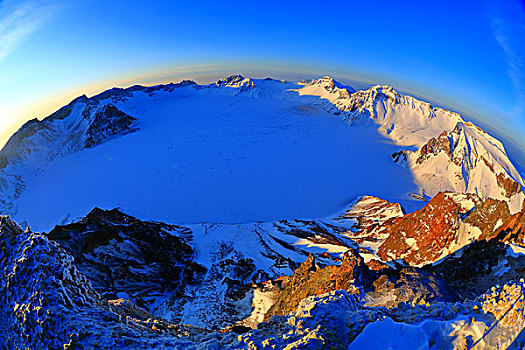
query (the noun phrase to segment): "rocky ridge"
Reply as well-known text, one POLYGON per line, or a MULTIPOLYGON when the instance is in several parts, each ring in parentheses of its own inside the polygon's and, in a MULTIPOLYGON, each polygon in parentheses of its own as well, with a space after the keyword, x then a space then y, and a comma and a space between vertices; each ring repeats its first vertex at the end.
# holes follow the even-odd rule
MULTIPOLYGON (((376 237, 380 238, 373 247, 380 258, 385 261, 391 261, 401 259, 413 266, 421 266, 429 263, 433 263, 457 251, 475 241, 490 238, 511 216, 506 202, 489 198, 485 201, 473 194, 462 194, 446 192, 442 192, 433 197, 422 209, 387 222, 375 228, 376 237)), ((514 219, 521 214, 516 213, 514 219)), ((353 235, 359 236, 359 231, 353 235)))
POLYGON ((114 137, 123 135, 138 130, 138 120, 117 109, 114 105, 110 103, 99 107, 95 104, 96 100, 81 96, 45 119, 41 121, 34 119, 23 125, 8 141, 0 152, 0 192, 2 196, 1 202, 4 212, 17 212, 14 204, 25 188, 25 176, 43 170, 41 168, 55 159, 86 149, 94 147, 114 137), (19 171, 21 165, 23 170, 19 171), (75 117, 80 114, 80 118, 75 117))
POLYGON ((46 236, 74 257, 77 269, 85 275, 90 277, 91 283, 102 296, 110 300, 124 297, 153 314, 158 314, 157 310, 167 304, 179 304, 184 302, 186 286, 196 284, 206 270, 203 266, 196 264, 193 260, 195 254, 193 248, 188 244, 186 236, 191 235, 191 231, 182 227, 150 222, 144 222, 115 210, 107 211, 96 208, 80 221, 63 226, 57 226, 46 236))
MULTIPOLYGON (((350 225, 346 220, 324 222, 313 220, 286 220, 275 222, 239 225, 172 225, 156 222, 141 221, 116 209, 106 210, 95 208, 84 218, 77 222, 66 225, 58 225, 45 236, 57 244, 75 259, 76 268, 90 279, 90 283, 101 296, 109 300, 124 298, 153 315, 175 323, 187 323, 211 329, 219 329, 235 323, 253 314, 251 300, 256 285, 290 272, 312 252, 318 253, 330 250, 339 252, 347 250, 350 243, 342 234, 350 225), (235 245, 241 237, 245 237, 247 248, 235 245)), ((319 255, 318 260, 325 265, 334 263, 339 253, 319 255)), ((258 324, 264 315, 265 311, 252 321, 258 324)))
MULTIPOLYGON (((213 265, 200 265, 194 249, 198 233, 196 228, 141 221, 116 211, 95 210, 78 223, 57 227, 46 236, 23 230, 8 218, 2 217, 0 241, 4 277, 2 287, 3 318, 0 323, 11 345, 29 348, 115 346, 123 348, 146 348, 162 344, 166 348, 262 348, 272 344, 279 348, 346 347, 353 341, 357 346, 369 327, 428 324, 417 333, 431 340, 429 349, 451 344, 455 346, 495 348, 511 344, 523 328, 523 282, 517 282, 523 275, 523 255, 513 239, 507 242, 497 234, 488 235, 436 264, 418 268, 396 265, 390 266, 375 259, 364 259, 369 253, 357 244, 345 241, 343 227, 314 221, 283 222, 260 226, 260 237, 280 234, 302 240, 309 239, 320 248, 328 242, 347 249, 341 258, 314 250, 290 277, 286 276, 271 281, 271 308, 259 309, 260 316, 251 320, 258 328, 250 331, 241 320, 246 314, 233 307, 228 308, 214 302, 202 305, 204 312, 222 308, 221 318, 230 313, 230 325, 224 333, 192 326, 181 326, 176 318, 166 319, 156 303, 154 308, 147 296, 175 296, 188 302, 215 278, 221 287, 212 290, 231 300, 251 299, 268 292, 268 283, 262 283, 266 275, 252 273, 262 265, 253 258, 240 252, 216 255, 213 265), (448 338, 444 338, 441 329, 451 327, 457 330, 448 338), (265 284, 267 289, 260 294, 256 292, 265 284), (335 231, 326 231, 330 227, 341 227, 335 231), (265 314, 267 322, 260 322, 265 314), (325 230, 326 240, 321 239, 325 230)), ((370 196, 354 204, 362 214, 364 204, 377 203, 378 226, 389 226, 407 216, 387 218, 385 207, 396 208, 370 196)), ((491 207, 479 201, 474 211, 465 204, 465 196, 444 193, 440 201, 459 200, 459 216, 465 208, 473 212, 491 207)), ((508 219, 494 231, 519 227, 521 213, 508 219)), ((169 304, 176 314, 185 304, 169 304)), ((290 256, 297 250, 288 245, 290 256)), ((365 211, 373 218, 373 207, 365 211)), ((366 221, 353 219, 354 223, 366 221)), ((431 201, 428 206, 438 205, 431 201)))
POLYGON ((458 301, 456 294, 443 282, 438 278, 422 270, 410 268, 393 268, 373 260, 367 264, 356 250, 351 249, 344 254, 339 265, 331 265, 323 267, 316 264, 314 255, 310 255, 307 260, 296 269, 293 276, 283 276, 276 281, 279 285, 281 290, 276 301, 266 314, 265 319, 267 320, 276 315, 284 316, 295 310, 302 300, 308 297, 325 294, 335 290, 344 290, 354 295, 367 306, 381 306, 394 307, 402 303, 413 305, 423 304, 441 301, 458 301))
POLYGON ((91 281, 76 268, 74 258, 47 237, 23 230, 7 217, 2 217, 0 221, 1 272, 2 276, 0 298, 1 312, 0 321, 3 341, 2 348, 13 349, 23 348, 40 349, 58 348, 71 349, 87 346, 143 348, 163 344, 174 347, 187 345, 192 343, 178 337, 185 331, 181 327, 168 324, 164 321, 152 318, 152 316, 129 301, 104 299, 92 286, 91 281))

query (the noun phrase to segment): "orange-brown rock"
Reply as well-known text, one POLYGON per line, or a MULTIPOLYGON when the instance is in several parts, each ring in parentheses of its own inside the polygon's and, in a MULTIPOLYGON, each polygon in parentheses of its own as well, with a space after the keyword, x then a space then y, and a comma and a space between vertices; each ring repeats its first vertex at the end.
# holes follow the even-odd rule
POLYGON ((269 320, 274 315, 285 315, 295 310, 301 301, 310 296, 318 295, 342 289, 354 294, 359 294, 367 305, 393 307, 400 303, 417 304, 436 300, 443 301, 457 301, 456 294, 452 291, 438 278, 434 274, 415 268, 402 268, 398 270, 373 260, 366 263, 356 250, 350 249, 344 256, 340 265, 332 265, 320 268, 316 263, 314 255, 310 255, 306 261, 297 268, 293 276, 280 277, 282 289, 278 298, 265 316, 265 320, 269 320), (378 270, 370 269, 369 265, 378 270))
POLYGON ((426 144, 421 147, 420 151, 420 155, 416 162, 417 164, 421 164, 430 154, 435 155, 439 154, 442 151, 446 153, 452 160, 453 157, 451 144, 451 140, 449 138, 449 134, 447 131, 443 131, 437 138, 432 137, 426 144))
POLYGON ((504 201, 488 198, 483 202, 476 196, 472 194, 455 194, 444 192, 438 194, 421 210, 411 213, 392 223, 386 223, 381 232, 387 237, 378 250, 378 254, 384 261, 401 259, 413 266, 419 266, 435 261, 473 241, 480 239, 489 239, 494 237, 496 227, 510 218, 509 205, 504 201), (463 225, 463 233, 460 232, 460 225, 463 225))
POLYGON ((372 259, 371 260, 366 263, 366 264, 370 270, 375 271, 379 271, 385 269, 389 269, 390 267, 386 264, 378 260, 372 259))
POLYGON ((520 184, 504 174, 505 173, 499 173, 496 178, 497 180, 498 185, 502 188, 502 193, 505 197, 509 198, 513 196, 521 191, 521 186, 520 184))
POLYGON ((522 207, 523 209, 519 212, 506 219, 501 226, 497 227, 492 236, 503 242, 508 243, 515 243, 521 245, 525 245, 525 201, 522 207))
POLYGON ((300 301, 309 296, 324 294, 334 290, 339 290, 343 289, 352 292, 359 292, 355 285, 362 285, 366 277, 371 275, 363 260, 359 255, 356 250, 350 249, 344 256, 340 265, 332 265, 324 267, 319 267, 316 263, 314 255, 310 254, 306 261, 297 268, 293 276, 281 278, 283 289, 278 299, 265 316, 266 320, 275 315, 285 315, 296 309, 300 301))
POLYGON ((488 198, 482 204, 477 206, 464 220, 464 222, 478 228, 482 233, 478 239, 487 239, 491 237, 498 223, 504 222, 510 218, 510 211, 507 203, 504 201, 488 198))
MULTIPOLYGON (((468 210, 448 192, 440 192, 433 199, 420 210, 406 215, 391 225, 385 228, 384 232, 389 235, 379 248, 378 255, 385 261, 403 259, 411 265, 415 266, 434 261, 439 258, 443 250, 451 245, 456 237, 459 226, 460 214, 468 210)), ((480 200, 476 195, 464 194, 464 199, 478 204, 480 200)))

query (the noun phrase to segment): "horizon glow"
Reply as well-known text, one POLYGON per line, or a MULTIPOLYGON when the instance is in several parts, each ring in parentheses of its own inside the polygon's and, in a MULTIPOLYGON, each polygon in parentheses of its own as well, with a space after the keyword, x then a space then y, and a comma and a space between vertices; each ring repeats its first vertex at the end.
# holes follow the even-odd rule
POLYGON ((4 144, 8 137, 27 120, 47 116, 79 95, 93 95, 114 86, 147 85, 192 79, 200 83, 208 83, 233 73, 258 78, 269 76, 281 79, 294 80, 330 75, 344 83, 359 82, 394 86, 397 90, 408 93, 484 122, 525 147, 525 11, 523 2, 515 0, 496 2, 487 1, 423 3, 414 1, 389 2, 380 0, 372 5, 360 2, 330 3, 330 7, 307 1, 269 2, 254 4, 239 1, 190 3, 177 1, 139 2, 113 1, 109 3, 98 0, 83 2, 75 0, 64 4, 54 0, 2 0, 0 4, 0 145, 4 144))

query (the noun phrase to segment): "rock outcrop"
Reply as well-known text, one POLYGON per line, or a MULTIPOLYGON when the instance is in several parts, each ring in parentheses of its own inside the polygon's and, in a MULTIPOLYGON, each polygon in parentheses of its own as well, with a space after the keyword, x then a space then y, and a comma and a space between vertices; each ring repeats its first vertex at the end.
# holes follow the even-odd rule
POLYGON ((306 297, 323 294, 335 290, 346 290, 352 293, 359 293, 359 286, 366 284, 367 273, 370 274, 370 270, 366 268, 363 259, 353 250, 345 253, 340 265, 331 265, 324 267, 320 267, 316 264, 314 256, 310 255, 307 260, 296 269, 293 276, 283 276, 279 281, 283 289, 279 297, 275 303, 266 314, 265 319, 268 319, 274 315, 285 315, 296 309, 300 302, 306 297))
POLYGON ((193 341, 181 337, 193 328, 169 323, 153 316, 128 300, 108 300, 94 289, 90 280, 77 269, 75 259, 57 244, 44 236, 23 230, 7 217, 0 217, 0 274, 2 275, 0 287, 0 331, 2 335, 1 347, 8 349, 36 349, 116 348, 145 349, 162 345, 171 348, 192 347, 193 341))
POLYGON ((392 203, 382 199, 372 196, 363 196, 348 210, 341 216, 341 219, 348 219, 356 221, 355 225, 345 234, 358 242, 366 239, 377 240, 381 235, 381 229, 399 218, 406 214, 400 204, 396 203, 392 203))
MULTIPOLYGON (((525 205, 522 210, 503 221, 500 226, 496 227, 491 237, 496 237, 498 240, 509 243, 516 243, 522 246, 525 246, 525 205)), ((506 219, 503 216, 502 219, 506 219)))
POLYGON ((492 236, 495 229, 511 216, 506 202, 489 198, 484 201, 472 194, 456 194, 444 192, 438 194, 433 198, 420 210, 406 215, 391 223, 386 223, 380 231, 386 238, 378 250, 378 255, 385 261, 401 259, 413 266, 420 266, 434 262, 446 256, 479 239, 485 239, 492 236))
MULTIPOLYGON (((84 147, 89 148, 94 147, 102 142, 118 135, 122 135, 136 130, 138 122, 136 118, 130 116, 116 108, 113 104, 107 104, 96 110, 93 116, 88 128, 85 133, 84 147)), ((89 114, 89 110, 85 110, 84 113, 89 114)))
POLYGON ((194 251, 187 241, 191 232, 186 228, 158 223, 141 221, 133 217, 126 215, 115 209, 107 211, 95 208, 84 218, 78 222, 63 226, 56 226, 47 236, 74 257, 78 270, 89 278, 94 288, 107 299, 125 298, 153 313, 164 303, 159 303, 159 298, 165 299, 164 304, 173 298, 173 304, 183 304, 186 285, 196 284, 207 269, 193 262, 194 251))
POLYGON ((427 270, 434 274, 444 281, 460 295, 462 299, 466 298, 473 299, 495 285, 502 284, 514 280, 518 280, 525 277, 525 254, 512 254, 512 247, 494 239, 489 241, 482 240, 474 242, 456 254, 453 254, 444 259, 437 264, 425 266, 423 269, 427 270))
POLYGON ((437 260, 444 254, 452 253, 455 249, 459 249, 459 233, 461 216, 466 214, 477 205, 481 204, 481 200, 476 195, 459 195, 444 192, 437 195, 420 210, 406 215, 386 227, 383 231, 387 238, 381 245, 378 252, 379 256, 385 261, 402 259, 412 266, 420 266, 437 260))
POLYGON ((301 301, 308 297, 324 294, 336 290, 344 290, 351 294, 354 294, 368 306, 379 306, 394 307, 402 303, 413 305, 439 301, 457 301, 457 295, 433 274, 416 268, 392 268, 384 264, 379 268, 373 263, 368 266, 356 250, 351 249, 344 254, 340 264, 322 267, 317 264, 313 255, 309 256, 307 260, 296 269, 293 276, 284 276, 275 281, 281 285, 281 291, 276 301, 266 314, 265 319, 269 320, 273 315, 285 315, 295 310, 301 301))

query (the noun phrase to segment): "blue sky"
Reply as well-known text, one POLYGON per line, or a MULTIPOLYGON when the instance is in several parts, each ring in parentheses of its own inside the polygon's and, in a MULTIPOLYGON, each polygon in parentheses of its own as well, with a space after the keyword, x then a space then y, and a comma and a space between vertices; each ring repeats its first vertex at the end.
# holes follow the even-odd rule
POLYGON ((329 2, 311 1, 104 1, 2 0, 0 4, 0 132, 4 138, 28 119, 47 115, 80 94, 93 94, 113 86, 123 86, 138 83, 149 84, 191 78, 204 83, 234 72, 256 77, 270 76, 287 79, 331 75, 345 82, 354 80, 392 85, 397 89, 423 98, 484 121, 525 146, 525 6, 523 1, 506 0, 498 1, 333 1, 329 2))

